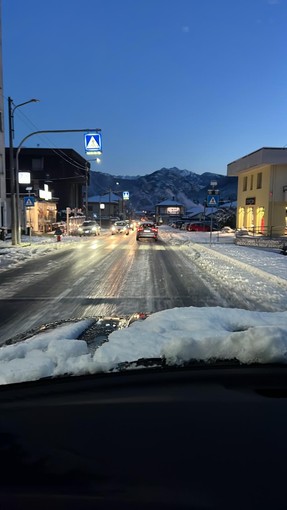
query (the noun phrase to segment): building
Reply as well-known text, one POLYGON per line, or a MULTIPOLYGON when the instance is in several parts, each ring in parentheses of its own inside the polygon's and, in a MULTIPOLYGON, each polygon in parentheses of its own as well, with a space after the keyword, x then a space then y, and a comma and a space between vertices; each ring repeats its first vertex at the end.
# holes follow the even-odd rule
POLYGON ((103 223, 108 225, 112 220, 116 218, 120 218, 125 219, 124 201, 121 196, 110 191, 110 192, 103 195, 97 195, 88 197, 88 208, 89 216, 99 219, 103 223))
POLYGON ((243 228, 253 233, 260 233, 271 236, 281 236, 285 234, 287 226, 287 149, 283 148, 266 148, 264 147, 237 160, 227 165, 227 176, 238 176, 237 217, 237 228, 243 228))
POLYGON ((183 204, 176 201, 172 199, 168 199, 161 202, 156 205, 156 222, 161 223, 168 224, 170 220, 178 219, 185 214, 185 208, 183 204))
MULTIPOLYGON (((54 149, 46 148, 22 148, 19 154, 19 177, 29 177, 29 179, 20 179, 24 182, 19 184, 19 205, 22 231, 29 227, 35 232, 41 233, 51 230, 52 223, 56 222, 62 210, 65 214, 67 208, 74 212, 85 212, 87 201, 89 179, 90 163, 74 150, 61 148, 54 149), (26 207, 27 199, 30 195, 29 204, 34 203, 34 205, 26 207)), ((6 180, 8 211, 8 228, 11 228, 10 170, 6 167, 6 180)), ((9 162, 9 149, 6 147, 6 161, 9 162)), ((14 157, 17 152, 14 148, 14 157)))

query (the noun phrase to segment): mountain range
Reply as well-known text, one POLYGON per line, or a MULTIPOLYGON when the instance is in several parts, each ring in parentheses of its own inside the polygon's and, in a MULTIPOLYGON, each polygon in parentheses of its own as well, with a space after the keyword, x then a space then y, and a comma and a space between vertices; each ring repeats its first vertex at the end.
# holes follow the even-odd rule
POLYGON ((206 172, 207 173, 199 174, 186 170, 182 170, 175 167, 171 168, 162 168, 150 174, 142 176, 119 176, 98 172, 90 172, 89 196, 100 195, 104 195, 110 191, 122 194, 123 191, 129 191, 130 203, 134 209, 138 210, 147 209, 154 209, 155 205, 167 199, 174 200, 183 204, 187 208, 197 203, 204 203, 207 195, 207 191, 211 188, 210 181, 217 181, 215 188, 220 191, 220 198, 226 200, 235 201, 237 196, 237 177, 229 177, 218 174, 206 172))

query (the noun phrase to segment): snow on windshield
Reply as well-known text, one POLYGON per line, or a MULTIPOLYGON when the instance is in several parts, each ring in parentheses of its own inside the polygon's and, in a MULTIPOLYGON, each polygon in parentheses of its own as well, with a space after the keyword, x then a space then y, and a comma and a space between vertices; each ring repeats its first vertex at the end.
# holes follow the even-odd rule
POLYGON ((88 326, 89 321, 81 321, 76 324, 63 325, 55 330, 41 333, 20 343, 2 347, 0 351, 0 384, 8 384, 39 379, 50 376, 91 374, 115 369, 120 362, 135 361, 140 358, 165 357, 170 364, 178 364, 191 359, 205 360, 222 359, 237 359, 243 363, 287 363, 287 337, 286 332, 287 312, 253 312, 244 310, 215 307, 211 308, 187 307, 161 311, 150 316, 146 320, 135 322, 128 328, 115 331, 109 335, 109 340, 97 349, 94 354, 90 353, 85 341, 77 340, 77 336, 88 326))

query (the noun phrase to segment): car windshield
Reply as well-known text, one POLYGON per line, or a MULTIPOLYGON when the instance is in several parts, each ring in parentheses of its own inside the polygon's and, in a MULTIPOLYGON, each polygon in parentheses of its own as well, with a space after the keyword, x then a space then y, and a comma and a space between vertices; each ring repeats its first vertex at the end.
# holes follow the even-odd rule
POLYGON ((155 0, 109 0, 86 3, 64 0, 56 2, 23 1, 3 0, 1 8, 0 129, 0 385, 84 374, 109 373, 135 367, 140 373, 152 359, 155 365, 180 370, 189 363, 234 362, 240 364, 287 363, 287 139, 285 113, 285 32, 287 4, 284 0, 233 1, 155 0))

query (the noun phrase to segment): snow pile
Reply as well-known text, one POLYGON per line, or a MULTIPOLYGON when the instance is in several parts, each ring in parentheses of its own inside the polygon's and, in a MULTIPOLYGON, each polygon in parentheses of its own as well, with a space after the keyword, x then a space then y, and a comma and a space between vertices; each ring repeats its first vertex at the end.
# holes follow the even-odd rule
POLYGON ((65 325, 51 331, 41 333, 21 343, 0 348, 0 384, 7 384, 35 380, 50 376, 89 374, 116 369, 118 363, 136 360, 140 358, 165 357, 169 364, 178 364, 191 359, 205 360, 222 359, 237 359, 243 363, 287 363, 287 312, 254 312, 243 310, 217 307, 209 308, 190 307, 167 310, 153 314, 145 320, 136 322, 126 329, 115 331, 109 336, 109 340, 91 354, 85 341, 76 340, 80 333, 87 328, 90 322, 86 320, 75 324, 65 325))
POLYGON ((95 353, 94 360, 106 367, 112 368, 121 362, 136 360, 140 358, 159 357, 163 356, 171 363, 179 363, 192 359, 205 360, 216 359, 237 359, 243 363, 264 363, 287 362, 287 312, 253 312, 245 310, 215 307, 205 308, 190 307, 188 308, 176 308, 159 312, 146 319, 144 323, 140 322, 133 323, 130 328, 113 332, 109 337, 109 342, 102 345, 95 353))
POLYGON ((38 334, 25 341, 0 348, 0 384, 9 384, 17 382, 31 381, 51 376, 63 375, 67 373, 81 373, 81 367, 84 367, 85 374, 89 360, 91 361, 86 342, 75 339, 89 326, 91 321, 85 320, 75 324, 64 325, 54 330, 38 334))

